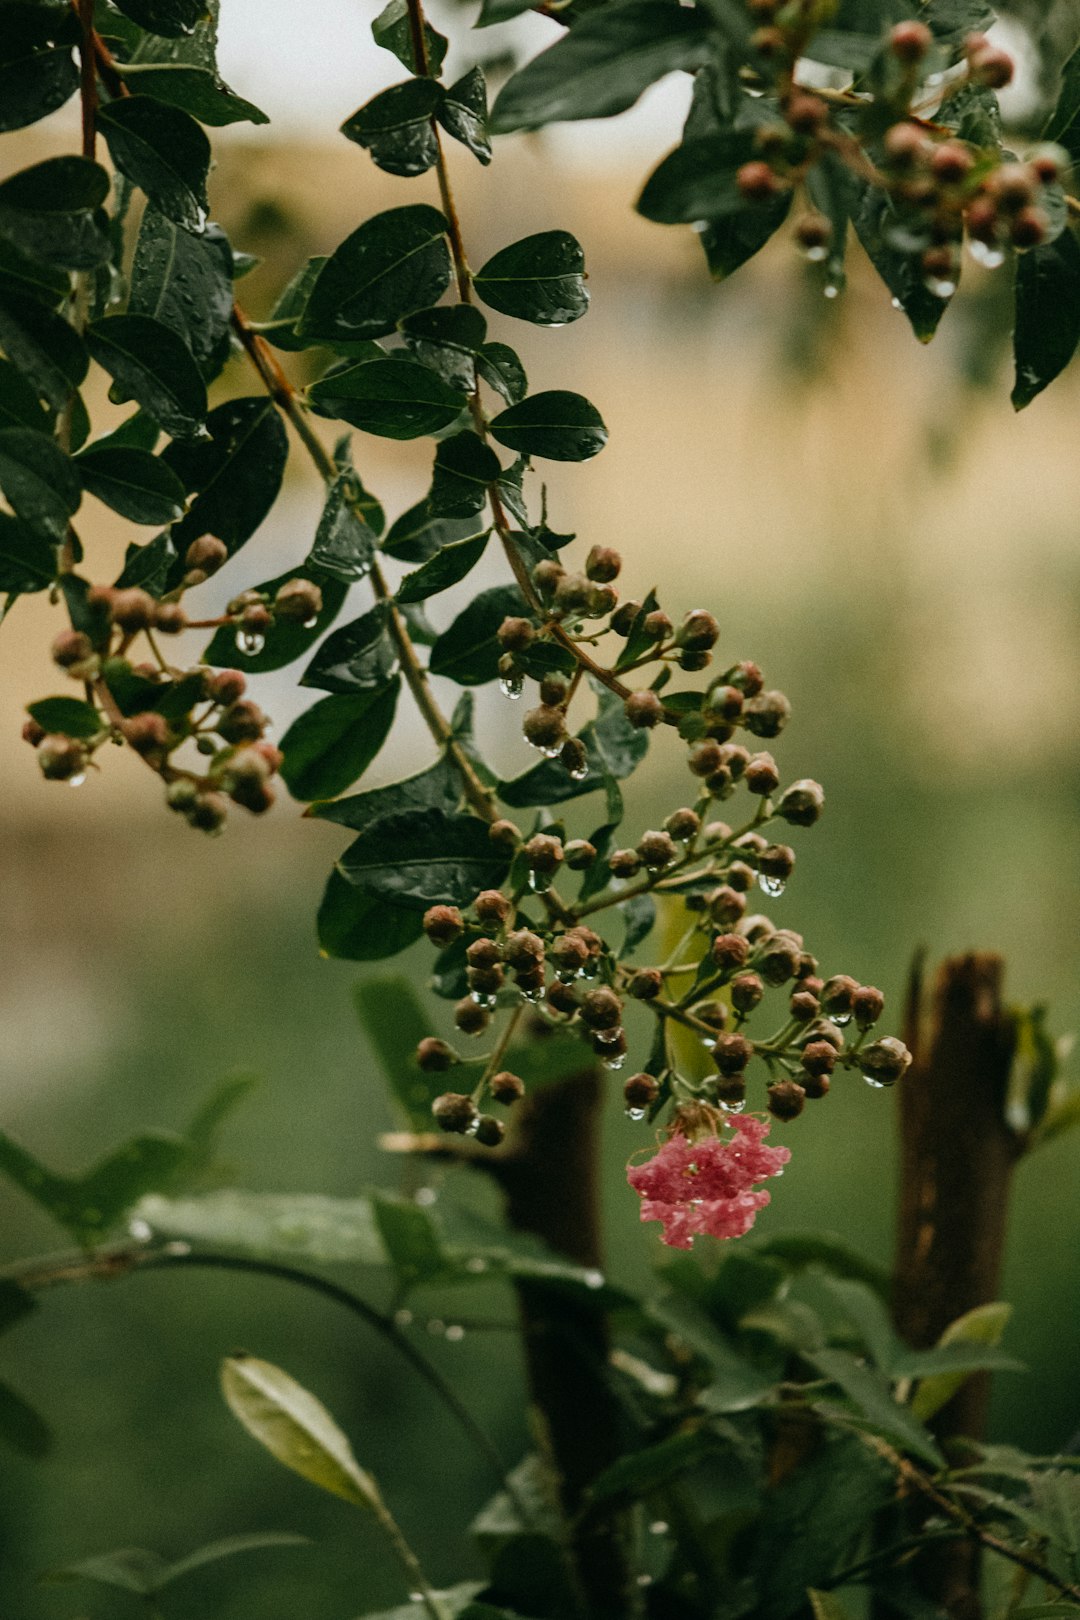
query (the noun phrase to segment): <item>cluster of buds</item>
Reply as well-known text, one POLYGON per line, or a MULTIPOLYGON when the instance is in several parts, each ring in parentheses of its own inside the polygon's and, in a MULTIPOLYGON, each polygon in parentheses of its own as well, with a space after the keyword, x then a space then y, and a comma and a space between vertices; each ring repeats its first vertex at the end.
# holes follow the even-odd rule
MULTIPOLYGON (((322 591, 316 583, 301 577, 283 581, 272 597, 258 590, 245 590, 228 603, 224 618, 216 623, 235 625, 237 648, 248 656, 255 656, 263 650, 267 633, 277 621, 297 623, 309 629, 315 626, 323 605, 322 591)), ((203 583, 228 561, 230 551, 220 539, 208 534, 193 541, 184 555, 185 573, 178 593, 203 583)))

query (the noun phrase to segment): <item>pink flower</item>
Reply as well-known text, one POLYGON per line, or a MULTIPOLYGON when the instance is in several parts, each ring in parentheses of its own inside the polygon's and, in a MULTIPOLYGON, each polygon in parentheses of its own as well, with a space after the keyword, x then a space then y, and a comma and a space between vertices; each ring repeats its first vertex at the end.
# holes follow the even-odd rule
POLYGON ((675 1132, 648 1163, 627 1169, 628 1182, 642 1196, 641 1221, 660 1220, 664 1227, 662 1241, 669 1246, 690 1250, 694 1236, 704 1233, 721 1239, 742 1236, 751 1228, 758 1211, 770 1202, 769 1192, 754 1187, 754 1183, 779 1174, 791 1156, 789 1148, 764 1146, 770 1122, 749 1116, 727 1119, 733 1133, 727 1140, 716 1134, 693 1138, 682 1133, 676 1120, 675 1132))

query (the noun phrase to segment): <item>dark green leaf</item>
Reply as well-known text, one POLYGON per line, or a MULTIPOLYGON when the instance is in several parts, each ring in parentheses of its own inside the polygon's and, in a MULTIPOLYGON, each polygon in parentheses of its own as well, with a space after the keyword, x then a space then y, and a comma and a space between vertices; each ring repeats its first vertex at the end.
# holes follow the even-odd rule
POLYGON ((170 1182, 186 1153, 187 1145, 181 1137, 149 1132, 126 1142, 81 1177, 66 1177, 55 1174, 9 1137, 0 1132, 0 1169, 83 1244, 100 1240, 143 1195, 170 1182))
POLYGON ((482 378, 511 405, 523 400, 527 393, 527 379, 525 371, 516 353, 502 342, 489 342, 482 347, 477 357, 478 370, 482 378))
POLYGON ((1014 335, 1016 379, 1011 398, 1015 409, 1022 409, 1065 369, 1080 343, 1080 246, 1071 230, 1066 230, 1052 243, 1034 248, 1018 256, 1015 290, 1016 316, 1014 335))
POLYGON ((1080 157, 1080 45, 1068 57, 1062 69, 1061 86, 1057 102, 1043 130, 1043 139, 1060 143, 1075 161, 1080 157))
POLYGON ((692 70, 708 62, 712 47, 710 22, 705 9, 676 6, 661 0, 615 0, 597 12, 583 15, 563 37, 512 76, 497 98, 492 113, 492 127, 499 132, 532 129, 560 120, 608 117, 627 110, 652 83, 677 69, 692 70))
POLYGON ((328 342, 378 338, 392 331, 403 316, 437 302, 449 285, 451 270, 444 215, 428 205, 421 204, 389 210, 364 223, 341 244, 320 270, 299 325, 300 337, 328 342))
POLYGON ((656 903, 651 895, 641 894, 620 903, 617 909, 624 923, 624 937, 620 954, 628 957, 648 936, 654 927, 656 918, 656 903))
POLYGON ((309 1538, 295 1532, 257 1532, 232 1536, 208 1544, 169 1565, 162 1584, 170 1583, 205 1565, 242 1553, 287 1547, 310 1545, 309 1538))
POLYGON ((431 511, 439 516, 464 518, 480 512, 487 501, 490 487, 499 479, 502 470, 496 454, 470 429, 442 441, 437 448, 433 472, 433 480, 428 499, 431 511))
POLYGON ((437 160, 439 150, 433 117, 443 98, 443 88, 430 78, 413 78, 379 93, 356 112, 341 127, 341 132, 350 140, 369 151, 377 166, 392 174, 409 177, 425 173, 437 160))
POLYGON ((142 94, 116 99, 98 110, 98 121, 117 169, 142 190, 159 211, 191 231, 202 231, 209 206, 205 189, 211 154, 209 141, 199 124, 179 108, 142 94))
POLYGON ((648 750, 648 733, 630 725, 621 699, 605 690, 601 695, 596 719, 587 723, 578 734, 586 750, 587 775, 577 781, 558 760, 542 760, 520 776, 499 784, 498 793, 503 802, 514 807, 554 805, 602 788, 610 777, 623 780, 634 771, 648 750))
POLYGON ((208 443, 170 445, 163 456, 188 490, 199 494, 173 536, 179 552, 195 539, 209 533, 222 540, 233 554, 248 540, 269 513, 280 488, 288 452, 287 436, 279 413, 270 398, 262 395, 231 400, 210 412, 206 422, 211 438, 208 443))
MULTIPOLYGON (((447 1268, 447 1258, 444 1254, 434 1222, 425 1210, 409 1199, 375 1191, 371 1198, 377 1226, 391 1264, 397 1273, 399 1285, 405 1290, 437 1275, 447 1268)), ((430 1129, 430 1110, 426 1124, 430 1129)))
POLYGON ((115 0, 118 9, 138 25, 152 33, 172 38, 189 35, 207 11, 207 0, 115 0))
POLYGON ((391 527, 381 545, 386 554, 406 562, 422 562, 447 544, 470 537, 475 531, 475 520, 471 518, 460 520, 436 518, 431 512, 429 502, 425 499, 406 511, 391 527))
POLYGON ((106 261, 110 251, 107 223, 100 206, 110 189, 107 172, 97 163, 85 157, 64 156, 47 159, 17 173, 0 185, 0 232, 33 258, 68 269, 89 269, 106 261))
POLYGON ((51 585, 56 573, 57 562, 55 547, 42 535, 8 514, 0 512, 0 592, 17 595, 40 591, 51 585))
POLYGON ((407 0, 391 0, 372 24, 372 34, 376 44, 394 54, 411 73, 420 74, 426 71, 438 76, 448 47, 448 40, 425 21, 423 25, 426 63, 419 63, 416 58, 407 0))
POLYGON ((140 410, 136 410, 132 415, 122 422, 111 432, 95 440, 91 448, 95 450, 106 448, 134 448, 148 452, 154 452, 161 436, 161 430, 156 422, 140 410))
POLYGON ((131 270, 128 313, 153 317, 180 335, 207 377, 220 367, 227 340, 233 301, 232 260, 228 240, 217 226, 209 226, 202 236, 194 236, 151 205, 146 206, 140 228, 131 270))
POLYGON ((448 588, 466 576, 479 560, 486 546, 490 531, 486 530, 473 538, 453 543, 437 553, 417 570, 405 576, 396 593, 398 603, 421 601, 448 588))
POLYGON ((785 193, 764 204, 746 206, 741 212, 733 212, 718 220, 708 222, 700 234, 700 241, 711 276, 719 281, 731 274, 766 245, 786 218, 791 206, 791 193, 785 193))
POLYGON ((334 797, 352 785, 365 771, 381 749, 392 724, 401 680, 396 677, 381 686, 359 692, 325 697, 295 720, 279 743, 284 755, 281 776, 294 798, 307 801, 334 797))
POLYGON ((921 342, 930 342, 950 300, 931 293, 923 281, 919 253, 905 252, 889 240, 896 221, 889 198, 874 186, 865 185, 861 200, 853 216, 853 223, 859 239, 878 273, 907 316, 917 337, 921 342))
POLYGON ((81 502, 81 486, 74 466, 55 441, 28 427, 0 428, 0 488, 15 514, 29 525, 43 530, 54 539, 63 540, 69 521, 81 502))
POLYGON ((532 395, 502 412, 491 422, 491 432, 500 443, 521 454, 562 461, 584 461, 598 454, 607 442, 607 430, 596 408, 581 395, 564 391, 551 391, 532 395))
POLYGON ((409 947, 422 937, 422 917, 418 912, 389 904, 383 896, 366 893, 347 882, 336 868, 331 871, 317 915, 318 940, 322 956, 353 961, 384 960, 409 947))
POLYGON ((0 294, 0 347, 41 397, 57 410, 61 410, 86 376, 89 360, 86 347, 72 326, 62 317, 33 300, 4 289, 0 294))
POLYGON ((75 465, 85 488, 105 504, 133 523, 158 525, 172 522, 182 516, 185 498, 184 490, 177 477, 163 461, 145 451, 136 448, 91 446, 80 454, 75 465))
POLYGON ((348 881, 369 893, 391 898, 420 912, 435 904, 467 904, 481 889, 498 887, 506 876, 508 856, 491 843, 486 822, 472 815, 449 815, 435 808, 408 811, 382 818, 354 841, 340 858, 338 868, 348 881))
MULTIPOLYGON (((376 532, 361 514, 365 509, 364 492, 355 473, 348 469, 338 475, 329 489, 308 562, 341 580, 351 582, 364 577, 370 570, 377 540, 376 532)), ((381 508, 367 497, 367 509, 377 508, 381 517, 381 508)))
POLYGON ((84 740, 97 736, 103 730, 103 721, 92 704, 63 695, 40 700, 27 706, 27 711, 47 733, 57 733, 84 740))
POLYGON ((481 312, 471 305, 460 304, 417 311, 403 319, 399 324, 406 343, 416 358, 436 371, 446 384, 468 392, 475 387, 476 356, 486 337, 486 322, 481 312))
POLYGON ((335 372, 310 387, 309 397, 320 414, 336 417, 374 435, 396 439, 410 439, 440 432, 455 420, 465 405, 465 394, 446 385, 426 367, 412 360, 373 360, 335 372))
MULTIPOLYGON (((347 593, 347 585, 341 580, 317 578, 323 601, 313 624, 278 616, 266 632, 262 648, 255 654, 243 653, 244 670, 254 674, 266 673, 289 665, 304 655, 339 614, 347 593)), ((236 628, 226 625, 218 630, 202 655, 203 662, 218 667, 234 667, 237 661, 238 644, 236 628)), ((254 587, 273 600, 280 586, 294 579, 311 579, 313 570, 304 563, 254 587)))
POLYGON ((723 1444, 707 1427, 680 1431, 646 1448, 627 1452, 600 1474, 591 1487, 590 1496, 594 1502, 603 1502, 621 1499, 637 1500, 652 1494, 689 1469, 716 1457, 723 1444))
POLYGON ((132 63, 118 64, 122 78, 132 92, 178 108, 203 124, 218 127, 240 122, 262 125, 269 122, 268 116, 257 107, 235 93, 211 70, 182 63, 132 63))
POLYGON ((78 88, 79 76, 69 44, 25 51, 0 61, 0 131, 5 132, 25 127, 45 117, 62 106, 78 88))
POLYGON ((39 434, 51 435, 51 424, 49 414, 40 403, 34 391, 26 381, 19 370, 7 360, 0 359, 0 427, 24 427, 33 430, 39 434))
POLYGON ((349 695, 384 685, 395 663, 395 651, 388 632, 389 614, 387 604, 379 603, 364 615, 337 630, 323 642, 301 677, 300 685, 343 695, 349 695))
POLYGON ((68 296, 70 291, 70 275, 62 269, 50 266, 23 253, 11 240, 0 234, 0 287, 38 301, 55 310, 68 296))
POLYGON ((440 757, 433 766, 404 780, 342 799, 313 804, 308 814, 349 828, 355 832, 362 831, 384 816, 411 809, 437 808, 449 813, 457 808, 461 798, 461 786, 459 774, 447 755, 440 757))
POLYGON ((309 346, 298 334, 297 329, 316 279, 327 261, 326 256, 314 256, 308 260, 290 280, 280 294, 267 320, 255 324, 255 329, 274 346, 286 352, 297 352, 309 346))
POLYGON ((22 1320, 36 1308, 37 1301, 34 1295, 20 1284, 10 1279, 2 1279, 0 1283, 0 1333, 5 1332, 22 1320))
POLYGON ((527 237, 499 251, 474 275, 474 286, 485 303, 505 314, 540 325, 562 326, 586 314, 589 299, 585 284, 585 264, 583 251, 575 237, 565 231, 549 231, 527 237))
POLYGON ((808 1358, 821 1374, 837 1385, 852 1404, 858 1416, 872 1432, 877 1433, 937 1468, 944 1466, 941 1453, 924 1427, 894 1399, 887 1380, 862 1363, 853 1355, 843 1350, 828 1348, 812 1353, 808 1358))
POLYGON ((487 99, 485 79, 481 67, 475 66, 446 91, 437 113, 438 120, 453 137, 464 145, 485 165, 491 161, 491 146, 487 131, 487 99))
POLYGON ((433 646, 429 666, 432 674, 445 676, 464 686, 478 685, 496 679, 502 649, 497 639, 497 630, 506 616, 527 614, 528 609, 518 587, 504 584, 481 592, 438 639, 433 646))
POLYGON ((0 1440, 12 1449, 30 1458, 39 1459, 47 1455, 52 1445, 52 1435, 48 1425, 38 1412, 9 1386, 0 1381, 0 1440))
POLYGON ((354 1002, 360 1022, 373 1047, 392 1091, 411 1127, 420 1131, 431 1130, 431 1103, 442 1087, 441 1077, 425 1074, 414 1061, 419 1042, 430 1034, 430 1020, 407 979, 395 977, 380 977, 363 981, 354 988, 354 1002))
POLYGON ((108 315, 87 327, 86 341, 93 358, 113 377, 118 387, 131 397, 172 436, 182 438, 200 435, 207 412, 206 388, 189 348, 170 327, 145 314, 108 315))
POLYGON ((479 28, 495 25, 512 19, 532 9, 535 0, 482 0, 481 10, 475 26, 479 28))
POLYGON ((755 133, 745 129, 731 129, 686 140, 663 160, 650 176, 637 202, 637 211, 650 220, 667 224, 690 222, 705 219, 714 223, 729 215, 745 215, 759 211, 763 221, 775 218, 776 202, 761 203, 749 207, 736 182, 737 169, 755 153, 755 133))
MULTIPOLYGON (((127 547, 124 567, 115 584, 119 588, 141 587, 156 597, 162 596, 167 588, 170 572, 176 561, 176 553, 171 534, 167 530, 144 545, 133 544, 127 547)), ((141 706, 148 707, 156 706, 148 703, 141 706)))

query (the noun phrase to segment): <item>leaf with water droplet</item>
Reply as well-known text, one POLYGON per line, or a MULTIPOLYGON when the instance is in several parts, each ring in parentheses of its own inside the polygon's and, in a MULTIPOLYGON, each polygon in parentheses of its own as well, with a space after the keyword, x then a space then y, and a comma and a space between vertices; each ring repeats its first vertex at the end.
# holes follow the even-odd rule
POLYGON ((184 340, 207 380, 216 375, 228 354, 228 334, 233 301, 232 256, 227 237, 219 227, 210 225, 201 236, 193 235, 149 203, 143 213, 131 268, 128 313, 150 315, 172 329, 184 340))
POLYGON ((436 163, 439 148, 433 118, 443 99, 444 88, 431 78, 413 78, 379 93, 356 112, 341 127, 341 133, 367 150, 378 167, 392 174, 409 177, 424 173, 436 163))
POLYGON ((302 800, 330 799, 350 787, 372 763, 385 741, 393 721, 401 680, 396 676, 378 688, 325 697, 294 720, 279 743, 285 758, 281 768, 282 778, 293 797, 302 800))
POLYGON ((451 272, 445 217, 432 206, 421 204, 387 210, 364 223, 340 244, 323 266, 313 286, 298 328, 301 338, 330 342, 378 338, 391 332, 403 316, 437 302, 449 285, 451 272))
POLYGON ((441 105, 437 111, 438 120, 451 136, 460 142, 485 166, 491 159, 491 146, 487 126, 487 99, 486 84, 482 68, 476 65, 446 90, 441 105))
POLYGON ((109 102, 98 110, 98 122, 116 167, 172 220, 188 229, 199 233, 205 224, 209 205, 205 188, 211 156, 210 142, 199 124, 184 111, 145 95, 132 95, 109 102))
POLYGON ((87 328, 86 341, 92 356, 115 380, 167 432, 177 438, 200 437, 207 412, 206 388, 192 354, 182 339, 169 326, 144 314, 120 314, 102 317, 87 328))
POLYGON ((527 456, 536 456, 561 461, 584 461, 598 454, 607 442, 607 428, 595 407, 581 395, 567 391, 555 390, 532 395, 501 412, 491 423, 491 434, 502 444, 527 456))
POLYGON ((477 293, 489 306, 504 314, 539 325, 560 326, 579 319, 588 309, 589 297, 585 284, 585 260, 580 243, 570 233, 558 230, 539 233, 525 238, 499 251, 474 275, 473 282, 477 293))

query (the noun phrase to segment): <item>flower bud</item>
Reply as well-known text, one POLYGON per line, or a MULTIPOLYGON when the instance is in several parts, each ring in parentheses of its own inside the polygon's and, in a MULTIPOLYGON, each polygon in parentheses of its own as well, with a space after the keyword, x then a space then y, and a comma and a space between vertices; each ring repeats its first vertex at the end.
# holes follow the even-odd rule
POLYGON ((523 852, 527 866, 531 871, 546 875, 553 874, 558 868, 564 857, 563 847, 560 839, 552 835, 537 834, 524 845, 523 852))
POLYGON ((487 925, 499 926, 509 918, 512 909, 510 901, 498 889, 483 890, 477 895, 473 903, 475 913, 480 922, 487 925))
POLYGON ((760 976, 755 973, 745 973, 739 975, 730 982, 729 991, 732 1003, 737 1012, 745 1016, 752 1011, 763 999, 765 992, 765 986, 760 976))
POLYGON ((724 1029, 728 1021, 728 1009, 724 1003, 717 1001, 709 1001, 698 1004, 694 1009, 694 1015, 699 1022, 718 1032, 724 1029))
MULTIPOLYGON (((781 188, 781 182, 768 163, 758 160, 752 160, 739 167, 735 175, 737 189, 742 197, 750 201, 765 201, 775 196, 781 188)), ((761 30, 760 34, 771 33, 771 30, 761 30)))
POLYGON ((719 638, 720 630, 718 622, 712 613, 703 609, 696 609, 688 612, 684 617, 676 636, 676 645, 690 650, 706 651, 712 648, 719 638))
POLYGON ((891 31, 889 38, 889 47, 893 55, 900 61, 906 64, 914 64, 920 62, 931 48, 933 41, 933 36, 929 28, 921 22, 911 20, 897 23, 891 31))
POLYGON ((444 1041, 435 1037, 426 1037, 420 1041, 415 1054, 415 1062, 424 1073, 444 1072, 460 1061, 456 1052, 444 1041))
POLYGON ((852 998, 852 1011, 857 1026, 861 1029, 868 1029, 876 1023, 881 1016, 884 1008, 884 995, 878 988, 867 986, 859 986, 854 992, 852 998))
POLYGON ((187 627, 187 616, 183 608, 177 603, 157 603, 154 614, 154 627, 158 632, 168 635, 181 634, 187 627))
POLYGON ((215 792, 199 792, 188 813, 188 819, 191 826, 212 835, 221 831, 225 824, 228 812, 228 802, 223 795, 215 792))
POLYGON ((167 785, 165 799, 167 807, 171 810, 186 814, 191 811, 198 796, 197 784, 189 777, 181 775, 167 785))
POLYGON ((566 572, 559 563, 553 559, 543 558, 536 566, 533 571, 533 581, 538 591, 543 598, 550 598, 566 572))
POLYGON ((728 682, 742 691, 746 698, 755 696, 762 691, 764 683, 762 672, 757 664, 751 661, 742 661, 727 672, 728 682))
POLYGON ((493 843, 500 847, 514 849, 521 842, 522 836, 520 829, 510 819, 500 818, 491 824, 489 828, 489 837, 493 843))
POLYGON ((825 259, 833 234, 831 224, 827 217, 816 211, 810 211, 801 215, 795 222, 794 231, 795 240, 804 253, 813 261, 819 262, 825 259))
POLYGON ((584 870, 593 864, 597 857, 597 850, 592 843, 584 839, 576 839, 570 841, 565 845, 564 856, 567 866, 572 870, 584 870))
POLYGON ((756 965, 767 985, 781 986, 793 977, 798 963, 799 950, 784 933, 777 932, 761 946, 756 965))
POLYGON ((796 133, 809 136, 815 135, 828 120, 828 110, 824 102, 816 96, 803 94, 794 94, 789 100, 784 110, 788 124, 796 133))
POLYGON ((455 906, 437 905, 430 908, 425 912, 422 925, 425 934, 432 943, 440 947, 444 947, 454 942, 464 931, 464 923, 460 910, 455 906))
POLYGON ((199 571, 205 578, 217 572, 229 558, 228 548, 222 541, 214 536, 206 535, 195 540, 187 548, 184 559, 186 569, 199 571))
POLYGON ((594 544, 589 553, 585 565, 585 572, 589 580, 602 584, 610 584, 618 577, 622 566, 622 559, 619 553, 612 548, 594 544))
POLYGON ((753 869, 743 861, 736 861, 728 870, 726 876, 728 885, 741 893, 748 893, 753 886, 755 874, 753 869))
POLYGON ((658 968, 640 968, 635 970, 628 986, 629 994, 635 999, 649 1001, 660 995, 663 989, 663 975, 658 968))
POLYGON ((432 1114, 440 1129, 448 1133, 467 1134, 473 1128, 478 1117, 478 1112, 471 1098, 464 1094, 448 1092, 436 1097, 432 1104, 432 1114))
POLYGON ((115 623, 128 634, 147 629, 153 622, 155 607, 155 599, 147 592, 139 588, 118 589, 113 596, 111 604, 112 617, 115 623))
POLYGON ((746 939, 740 935, 731 933, 719 934, 713 939, 711 947, 711 956, 717 967, 726 972, 742 967, 748 959, 750 947, 746 939))
POLYGON ((929 143, 923 130, 913 122, 903 121, 893 125, 886 131, 883 144, 887 158, 898 168, 908 169, 922 156, 928 151, 929 143))
POLYGON ((29 718, 24 722, 21 733, 22 739, 36 749, 46 736, 44 728, 34 718, 29 718))
POLYGON ((665 821, 666 832, 673 838, 683 842, 690 842, 699 832, 701 824, 700 818, 696 812, 689 808, 681 808, 671 813, 665 821))
POLYGON ((592 1031, 604 1031, 616 1029, 621 1025, 623 1006, 621 999, 608 987, 602 986, 587 991, 581 1001, 581 1021, 592 1031))
POLYGON ((811 826, 820 818, 824 805, 824 792, 819 784, 809 779, 800 779, 785 790, 776 808, 779 816, 793 825, 811 826))
POLYGON ((542 705, 525 714, 522 727, 525 738, 533 746, 545 752, 559 749, 566 736, 565 717, 561 709, 542 705))
POLYGON ((643 834, 636 847, 637 852, 646 868, 651 871, 662 870, 673 863, 679 854, 671 835, 665 831, 648 830, 643 834))
POLYGON ((787 883, 795 867, 795 853, 789 846, 776 844, 768 846, 758 853, 757 860, 758 870, 761 875, 775 884, 787 883))
POLYGON ((240 670, 223 669, 211 676, 208 685, 207 697, 220 704, 229 705, 239 700, 246 690, 247 684, 246 678, 240 670))
POLYGON ((556 585, 554 592, 554 607, 559 612, 573 614, 582 612, 587 608, 590 596, 590 582, 583 573, 564 573, 556 585))
POLYGON ((530 621, 522 617, 508 616, 502 622, 497 632, 497 638, 500 645, 505 651, 511 652, 523 650, 531 643, 535 635, 535 630, 530 621))
POLYGON ((816 1020, 799 1033, 799 1038, 804 1044, 804 1050, 807 1043, 820 1040, 829 1043, 837 1053, 843 1051, 845 1043, 843 1031, 829 1019, 823 1017, 816 1020))
POLYGON ((501 963, 495 963, 489 966, 482 966, 469 967, 466 972, 466 977, 469 988, 478 995, 488 997, 495 996, 503 986, 505 979, 505 972, 501 963))
POLYGON ((482 937, 471 942, 466 949, 466 958, 469 968, 489 969, 498 965, 503 958, 503 950, 496 941, 487 937, 482 937))
POLYGON ((746 1097, 746 1086, 745 1077, 742 1073, 729 1076, 719 1076, 713 1086, 718 1101, 728 1109, 737 1110, 744 1105, 746 1097))
POLYGON ((840 974, 830 977, 824 984, 820 998, 823 1010, 827 1016, 838 1018, 842 1021, 852 1016, 854 996, 859 987, 856 980, 847 975, 840 974))
POLYGON ((506 1070, 494 1074, 489 1083, 489 1090, 495 1101, 508 1106, 524 1097, 526 1088, 523 1081, 518 1075, 506 1070))
POLYGON ((578 737, 570 737, 563 745, 559 753, 560 762, 574 779, 582 779, 588 774, 588 757, 585 744, 578 737))
POLYGON ((468 996, 456 1002, 454 1010, 454 1023, 458 1030, 467 1035, 474 1036, 481 1034, 487 1027, 490 1021, 490 1012, 485 1008, 468 996))
POLYGON ((755 735, 765 738, 773 738, 782 731, 791 715, 791 706, 785 695, 778 691, 763 692, 744 704, 743 722, 747 729, 755 735))
POLYGON ((708 900, 709 913, 713 921, 721 925, 736 923, 746 911, 746 901, 745 896, 726 884, 709 893, 708 900))
POLYGON ((863 1048, 858 1055, 859 1066, 865 1077, 878 1087, 889 1087, 904 1076, 912 1061, 911 1054, 901 1041, 895 1037, 885 1037, 863 1048))
POLYGON ((628 1045, 625 1033, 621 1028, 609 1033, 595 1032, 591 1035, 590 1042, 593 1052, 613 1067, 619 1067, 628 1050, 628 1045))
POLYGON ((612 586, 606 585, 592 585, 585 611, 587 617, 594 618, 601 618, 611 613, 618 601, 618 594, 612 586))
POLYGON ((624 1100, 628 1110, 645 1112, 654 1104, 659 1094, 659 1083, 652 1075, 642 1072, 629 1077, 624 1084, 623 1090, 624 1100))
POLYGON ((744 777, 745 783, 749 791, 760 796, 766 796, 775 791, 779 784, 779 773, 773 757, 767 753, 759 753, 750 757, 745 770, 744 777))
POLYGON ((641 860, 636 851, 627 849, 617 849, 608 856, 608 864, 613 878, 624 879, 631 878, 639 872, 641 865, 641 860))
POLYGON ((612 631, 624 639, 628 637, 635 621, 641 610, 642 603, 631 600, 625 600, 611 615, 610 624, 612 631))
POLYGON ((558 936, 552 943, 549 953, 552 964, 557 973, 576 975, 589 959, 589 951, 587 945, 576 934, 569 933, 558 936))
POLYGON ((806 1095, 803 1087, 792 1080, 784 1080, 769 1087, 767 1109, 771 1115, 782 1122, 789 1121, 799 1116, 803 1111, 806 1095))
POLYGON ((811 1021, 820 1014, 820 1005, 817 996, 805 990, 796 990, 791 996, 789 1004, 791 1017, 801 1023, 806 1023, 811 1021))
POLYGON ((59 633, 52 643, 51 654, 53 661, 61 668, 68 669, 83 662, 92 656, 94 651, 93 645, 89 637, 83 633, 69 628, 59 633))
POLYGON ((283 583, 277 590, 274 601, 274 612, 280 618, 305 624, 319 615, 323 606, 322 590, 313 582, 303 578, 294 578, 283 583))
POLYGON ((823 1039, 809 1041, 803 1048, 801 1055, 803 1066, 809 1075, 826 1076, 831 1074, 835 1068, 837 1060, 837 1051, 831 1042, 823 1039))
POLYGON ((663 707, 660 699, 654 691, 643 689, 631 693, 625 700, 624 708, 627 719, 633 727, 641 729, 650 729, 659 724, 663 717, 663 707))
POLYGON ((268 722, 262 711, 254 702, 244 699, 230 705, 218 717, 215 729, 226 742, 234 743, 259 740, 268 722))
POLYGON ((931 157, 931 169, 935 176, 946 184, 957 184, 965 178, 973 167, 974 159, 968 148, 955 141, 945 141, 935 147, 931 157))
POLYGON ((578 1000, 572 985, 556 978, 548 987, 546 995, 546 1000, 549 1007, 555 1011, 564 1014, 574 1014, 578 1008, 578 1000))
POLYGON ((830 1079, 824 1075, 813 1075, 803 1071, 799 1077, 799 1081, 804 1091, 807 1100, 819 1100, 828 1094, 830 1089, 830 1079))
POLYGON ((713 1059, 720 1073, 729 1076, 741 1074, 753 1053, 753 1044, 738 1032, 723 1033, 718 1037, 713 1052, 713 1059))
POLYGON ((169 741, 169 731, 168 724, 160 713, 148 711, 130 717, 124 720, 121 728, 125 739, 134 750, 144 757, 164 751, 169 741))
POLYGON ((527 970, 543 963, 545 956, 545 946, 543 940, 529 929, 522 929, 512 932, 507 936, 503 950, 504 959, 513 970, 527 970))
POLYGON ((551 707, 562 707, 567 697, 569 689, 568 681, 559 673, 549 673, 542 678, 539 689, 541 705, 551 707))
POLYGON ((37 746, 37 758, 43 776, 48 780, 70 780, 84 771, 86 760, 85 750, 79 742, 62 734, 48 734, 43 736, 37 746))
POLYGON ((706 739, 697 743, 690 751, 687 764, 694 775, 703 778, 711 777, 723 764, 723 755, 720 744, 712 739, 706 739))
POLYGON ((493 1148, 499 1146, 505 1138, 506 1130, 504 1123, 492 1115, 482 1114, 478 1117, 473 1134, 476 1142, 483 1147, 493 1148))
POLYGON ((643 620, 643 629, 645 634, 654 641, 663 641, 672 635, 674 627, 672 621, 666 612, 658 608, 648 613, 643 620))
POLYGON ((1000 49, 988 45, 974 51, 969 57, 969 71, 972 82, 996 90, 1006 88, 1011 82, 1015 72, 1013 59, 1000 49))
POLYGON ((1009 234, 1013 245, 1020 250, 1026 250, 1041 245, 1046 239, 1049 229, 1049 220, 1044 211, 1033 206, 1020 211, 1012 221, 1009 234))

